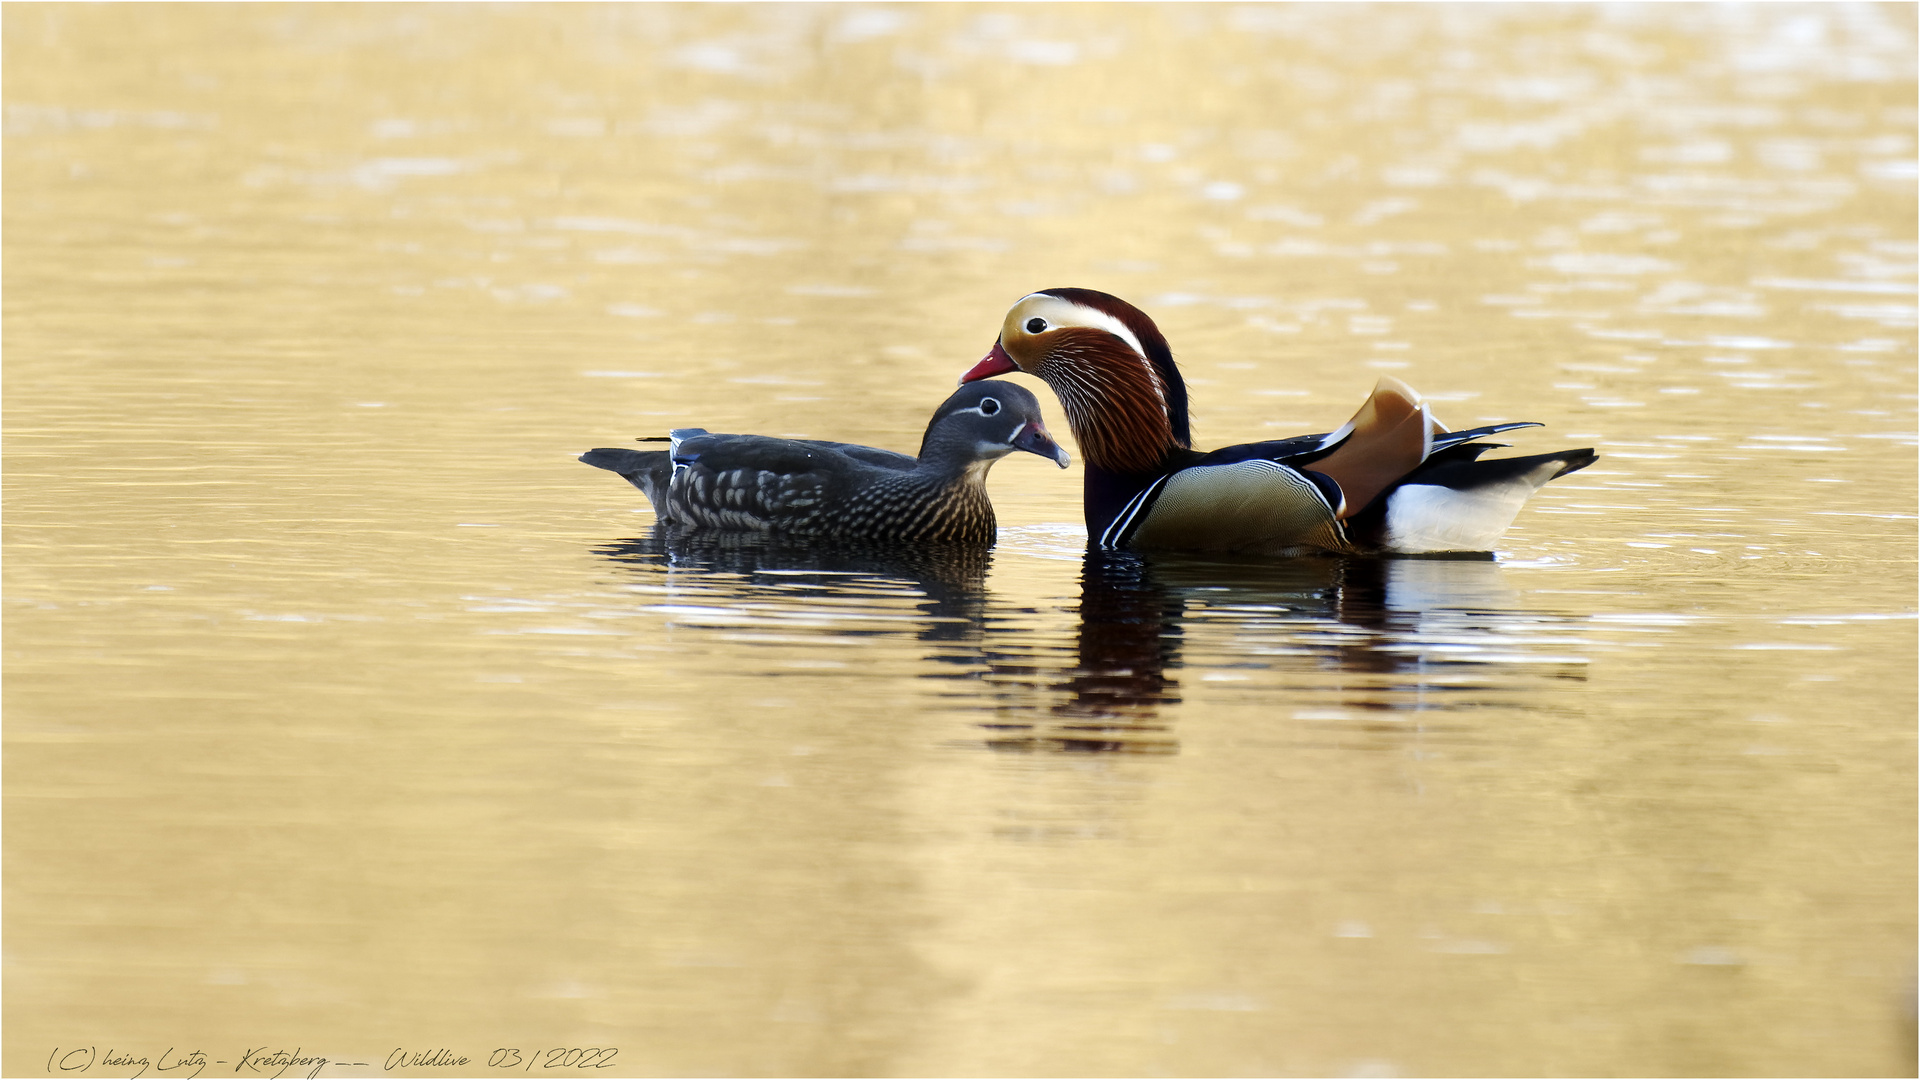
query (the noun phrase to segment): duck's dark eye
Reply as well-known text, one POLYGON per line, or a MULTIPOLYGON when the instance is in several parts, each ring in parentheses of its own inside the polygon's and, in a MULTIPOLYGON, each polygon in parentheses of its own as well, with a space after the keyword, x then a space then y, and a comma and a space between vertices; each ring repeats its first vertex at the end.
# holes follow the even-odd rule
POLYGON ((1046 330, 1048 325, 1044 319, 1036 317, 1029 320, 1025 326, 1026 331, 1031 334, 1036 334, 1046 330))
POLYGON ((1002 407, 996 398, 988 397, 982 399, 979 405, 979 410, 983 416, 991 416, 997 414, 1002 407))

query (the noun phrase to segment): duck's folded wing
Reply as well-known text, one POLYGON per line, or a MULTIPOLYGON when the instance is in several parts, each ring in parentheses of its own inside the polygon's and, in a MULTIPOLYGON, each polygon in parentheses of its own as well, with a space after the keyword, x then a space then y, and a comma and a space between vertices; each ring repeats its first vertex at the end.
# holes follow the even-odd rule
POLYGON ((874 447, 818 440, 803 440, 805 445, 821 448, 857 461, 884 468, 903 471, 914 469, 918 464, 918 459, 910 455, 874 447))
POLYGON ((1202 454, 1196 453, 1191 458, 1177 463, 1183 467, 1221 465, 1250 460, 1266 460, 1297 465, 1310 462, 1332 450, 1325 442, 1332 436, 1328 434, 1315 434, 1224 447, 1202 454))
MULTIPOLYGON (((1222 447, 1178 462, 1181 466, 1228 464, 1241 461, 1258 459, 1284 463, 1297 468, 1306 468, 1337 451, 1352 434, 1351 429, 1343 429, 1337 432, 1308 435, 1222 447)), ((1433 438, 1433 453, 1513 429, 1544 426, 1537 422, 1509 422, 1449 432, 1436 432, 1433 438)))
POLYGON ((1439 452, 1504 430, 1537 425, 1529 422, 1491 425, 1459 432, 1448 432, 1418 393, 1398 379, 1383 377, 1362 407, 1349 422, 1330 434, 1285 441, 1289 443, 1311 443, 1295 456, 1276 459, 1330 480, 1338 491, 1332 500, 1341 521, 1352 517, 1402 481, 1439 452))
POLYGON ((706 434, 677 440, 673 452, 672 500, 675 518, 689 524, 740 529, 773 529, 810 514, 824 499, 835 475, 847 468, 846 460, 817 444, 759 436, 706 434))

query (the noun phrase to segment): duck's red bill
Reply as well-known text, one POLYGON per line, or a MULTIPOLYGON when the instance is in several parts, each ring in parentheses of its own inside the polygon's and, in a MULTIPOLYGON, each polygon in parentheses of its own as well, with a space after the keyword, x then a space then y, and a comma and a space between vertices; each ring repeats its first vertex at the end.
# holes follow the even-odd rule
POLYGON ((960 381, 962 384, 1019 370, 1017 366, 1006 353, 997 339, 992 349, 985 357, 963 375, 960 381))

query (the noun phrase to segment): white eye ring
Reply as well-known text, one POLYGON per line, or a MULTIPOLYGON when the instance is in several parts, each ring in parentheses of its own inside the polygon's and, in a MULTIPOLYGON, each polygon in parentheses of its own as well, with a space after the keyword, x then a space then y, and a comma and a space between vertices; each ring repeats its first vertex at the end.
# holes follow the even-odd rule
POLYGON ((1037 334, 1045 331, 1048 327, 1046 320, 1036 317, 1028 320, 1025 325, 1026 331, 1030 334, 1037 334))
POLYGON ((978 411, 984 416, 991 416, 997 414, 1001 409, 1001 404, 996 398, 986 397, 981 400, 978 406, 978 411))

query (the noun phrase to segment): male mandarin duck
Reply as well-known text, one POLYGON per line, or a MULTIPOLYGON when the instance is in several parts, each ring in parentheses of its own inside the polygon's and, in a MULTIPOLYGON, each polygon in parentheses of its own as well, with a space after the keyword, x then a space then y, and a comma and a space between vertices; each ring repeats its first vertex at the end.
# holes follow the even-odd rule
POLYGON ((993 463, 1016 449, 1034 453, 1067 468, 1068 456, 1043 425, 1038 399, 1021 385, 990 380, 966 384, 938 407, 925 432, 918 457, 866 446, 750 435, 713 434, 695 427, 670 432, 670 450, 646 452, 615 448, 592 449, 580 461, 620 474, 645 493, 663 524, 834 539, 991 546, 997 526, 984 481, 993 463))
POLYGON ((1539 424, 1505 423, 1459 431, 1444 429, 1418 394, 1397 379, 1383 378, 1357 414, 1335 432, 1197 451, 1191 447, 1186 388, 1164 337, 1147 315, 1115 296, 1087 289, 1061 288, 1032 293, 1014 304, 991 351, 962 377, 962 384, 1015 370, 1038 376, 1057 393, 1085 459, 1084 509, 1090 545, 1105 549, 1217 551, 1292 554, 1320 551, 1360 555, 1490 551, 1534 490, 1597 459, 1591 448, 1484 461, 1479 455, 1501 444, 1477 441, 1495 433, 1539 424))

